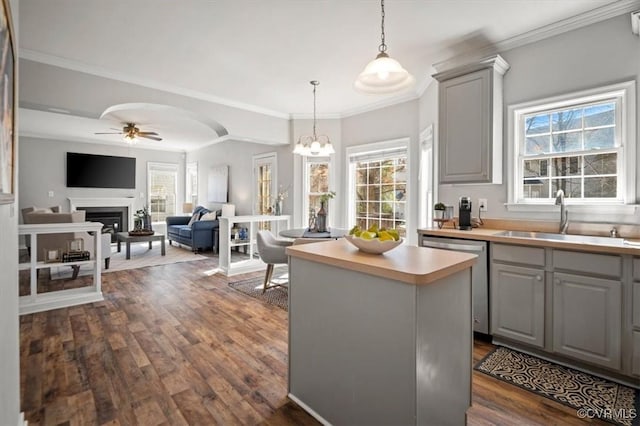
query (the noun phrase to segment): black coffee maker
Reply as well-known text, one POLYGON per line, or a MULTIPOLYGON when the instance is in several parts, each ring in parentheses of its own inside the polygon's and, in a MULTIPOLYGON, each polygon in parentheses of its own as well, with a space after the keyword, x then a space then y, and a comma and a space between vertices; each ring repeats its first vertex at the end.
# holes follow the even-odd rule
POLYGON ((460 197, 459 202, 459 230, 472 230, 471 219, 472 203, 470 197, 460 197))

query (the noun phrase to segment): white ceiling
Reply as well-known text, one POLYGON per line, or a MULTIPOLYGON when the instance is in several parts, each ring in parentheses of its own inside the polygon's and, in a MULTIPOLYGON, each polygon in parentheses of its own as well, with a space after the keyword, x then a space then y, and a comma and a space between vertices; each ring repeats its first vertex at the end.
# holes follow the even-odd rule
POLYGON ((20 0, 19 47, 21 57, 31 59, 46 58, 51 63, 69 63, 75 68, 124 81, 147 82, 149 86, 198 95, 203 99, 278 116, 309 116, 313 107, 312 89, 308 80, 319 80, 317 105, 319 115, 346 115, 417 96, 429 84, 434 64, 467 52, 478 50, 601 7, 632 3, 636 0, 398 0, 385 1, 387 52, 416 77, 417 86, 405 94, 377 96, 359 94, 352 88, 353 81, 367 63, 375 57, 380 40, 380 3, 375 0, 194 0, 168 1, 146 0, 20 0))

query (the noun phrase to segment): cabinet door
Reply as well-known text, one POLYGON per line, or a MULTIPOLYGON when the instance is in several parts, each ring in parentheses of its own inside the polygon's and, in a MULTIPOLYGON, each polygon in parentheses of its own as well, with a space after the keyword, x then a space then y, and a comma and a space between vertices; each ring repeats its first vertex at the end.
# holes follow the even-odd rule
POLYGON ((503 336, 512 340, 523 342, 540 348, 544 347, 544 296, 545 292, 544 275, 544 270, 536 268, 528 268, 492 263, 491 282, 492 305, 491 310, 492 315, 491 322, 492 333, 497 336, 503 336))
POLYGON ((632 342, 633 346, 632 369, 632 374, 640 377, 640 331, 633 331, 633 338, 632 342))
POLYGON ((442 82, 439 87, 440 119, 440 149, 439 159, 440 183, 490 182, 490 140, 491 130, 490 126, 492 110, 490 102, 491 69, 485 69, 442 82))
POLYGON ((616 281, 562 273, 554 273, 553 296, 553 351, 568 356, 610 368, 619 369, 621 364, 621 282, 616 281))

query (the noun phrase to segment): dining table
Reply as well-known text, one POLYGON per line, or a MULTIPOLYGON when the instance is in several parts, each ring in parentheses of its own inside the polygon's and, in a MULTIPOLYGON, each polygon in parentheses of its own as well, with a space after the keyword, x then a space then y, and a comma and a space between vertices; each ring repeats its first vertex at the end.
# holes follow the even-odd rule
POLYGON ((342 237, 349 232, 345 229, 337 228, 329 228, 327 232, 319 232, 311 231, 307 228, 293 228, 280 231, 279 236, 286 238, 298 239, 302 238, 309 239, 315 238, 320 239, 337 239, 342 237))

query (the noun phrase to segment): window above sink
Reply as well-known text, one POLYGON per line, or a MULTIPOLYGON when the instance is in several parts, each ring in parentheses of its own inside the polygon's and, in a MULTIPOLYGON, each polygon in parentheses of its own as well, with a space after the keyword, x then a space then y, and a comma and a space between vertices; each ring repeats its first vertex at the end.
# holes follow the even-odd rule
POLYGON ((633 214, 635 199, 636 150, 635 121, 635 81, 509 106, 509 201, 506 208, 511 211, 541 211, 545 211, 554 204, 555 195, 558 189, 564 189, 567 205, 578 205, 586 212, 596 212, 604 207, 609 212, 633 214))

